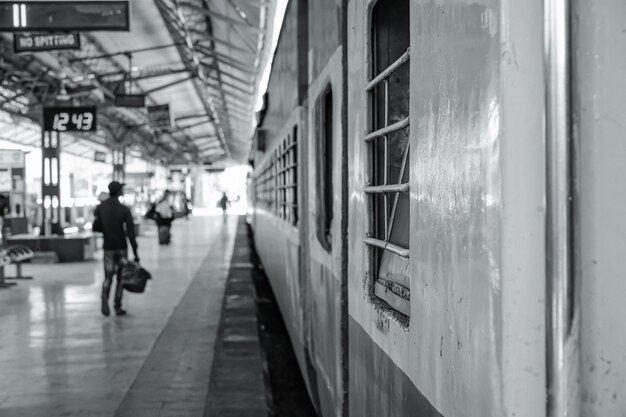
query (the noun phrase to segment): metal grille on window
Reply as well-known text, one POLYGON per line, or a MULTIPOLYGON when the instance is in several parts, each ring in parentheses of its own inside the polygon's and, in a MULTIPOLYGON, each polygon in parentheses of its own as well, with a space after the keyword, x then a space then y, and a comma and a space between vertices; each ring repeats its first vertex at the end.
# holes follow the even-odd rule
POLYGON ((296 175, 297 169, 296 150, 297 152, 296 128, 292 134, 288 135, 278 148, 278 165, 280 206, 279 217, 293 224, 297 224, 297 179, 296 175))
POLYGON ((274 187, 273 164, 271 158, 261 170, 257 178, 258 199, 261 204, 268 212, 272 212, 273 208, 273 197, 274 187))
POLYGON ((363 241, 372 248, 374 273, 374 294, 405 315, 410 316, 409 245, 410 218, 409 213, 409 62, 409 2, 405 0, 391 0, 377 3, 372 12, 371 45, 372 78, 366 86, 369 104, 370 130, 364 139, 367 145, 370 183, 363 189, 369 198, 369 216, 371 220, 368 235, 363 241))
POLYGON ((291 221, 293 225, 298 225, 298 177, 297 173, 298 159, 298 129, 297 125, 293 127, 292 136, 292 146, 290 151, 291 171, 292 180, 293 186, 291 189, 291 221))

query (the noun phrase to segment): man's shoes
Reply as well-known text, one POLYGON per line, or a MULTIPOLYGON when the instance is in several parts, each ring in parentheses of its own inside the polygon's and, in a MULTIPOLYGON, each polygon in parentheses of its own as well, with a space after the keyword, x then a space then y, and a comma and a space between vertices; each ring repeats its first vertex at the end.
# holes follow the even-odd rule
POLYGON ((116 315, 119 316, 123 316, 127 314, 127 311, 121 308, 116 308, 115 311, 116 315))
POLYGON ((103 298, 101 304, 101 311, 103 315, 108 317, 110 314, 110 309, 108 304, 108 300, 107 300, 103 298))

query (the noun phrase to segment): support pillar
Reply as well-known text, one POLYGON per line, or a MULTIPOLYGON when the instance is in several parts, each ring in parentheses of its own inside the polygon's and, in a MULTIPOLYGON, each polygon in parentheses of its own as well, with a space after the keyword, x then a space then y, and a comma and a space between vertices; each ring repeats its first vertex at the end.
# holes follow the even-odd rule
POLYGON ((121 148, 119 149, 114 149, 112 154, 113 164, 113 180, 118 182, 123 183, 125 179, 125 169, 126 155, 125 148, 121 148))
POLYGON ((53 234, 63 234, 60 199, 60 170, 61 136, 59 132, 55 131, 42 131, 42 198, 43 202, 41 234, 45 236, 53 234))

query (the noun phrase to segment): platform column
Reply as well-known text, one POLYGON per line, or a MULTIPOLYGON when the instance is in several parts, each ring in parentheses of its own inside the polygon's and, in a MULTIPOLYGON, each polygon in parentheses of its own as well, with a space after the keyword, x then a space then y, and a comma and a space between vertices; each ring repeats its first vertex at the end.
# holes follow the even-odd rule
POLYGON ((61 217, 60 192, 60 170, 61 136, 59 132, 55 131, 42 131, 42 205, 43 203, 42 218, 41 235, 62 234, 61 217))
POLYGON ((113 164, 113 180, 123 183, 125 179, 125 168, 126 156, 125 147, 120 149, 114 149, 112 154, 113 164))

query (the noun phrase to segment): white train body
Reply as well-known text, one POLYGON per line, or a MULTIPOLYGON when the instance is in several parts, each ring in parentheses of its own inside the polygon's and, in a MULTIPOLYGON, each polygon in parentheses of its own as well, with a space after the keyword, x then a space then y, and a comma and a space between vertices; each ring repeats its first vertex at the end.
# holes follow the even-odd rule
POLYGON ((623 180, 626 176, 626 143, 621 126, 626 120, 626 38, 622 32, 626 3, 615 0, 571 1, 568 21, 567 2, 532 0, 427 1, 423 0, 292 0, 288 7, 272 70, 266 110, 250 155, 254 170, 250 183, 251 217, 256 246, 281 308, 311 398, 321 416, 360 416, 529 417, 553 416, 626 417, 626 304, 622 300, 626 293, 626 228, 623 180))

